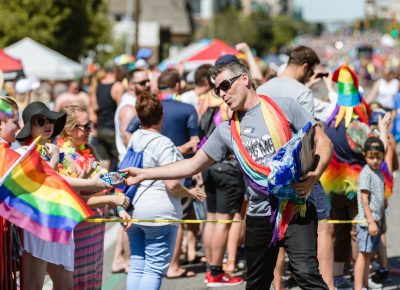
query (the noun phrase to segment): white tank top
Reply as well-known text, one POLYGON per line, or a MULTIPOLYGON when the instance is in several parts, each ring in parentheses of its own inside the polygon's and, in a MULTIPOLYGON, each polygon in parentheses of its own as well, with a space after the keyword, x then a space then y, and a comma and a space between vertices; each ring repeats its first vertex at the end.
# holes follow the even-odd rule
POLYGON ((378 95, 376 99, 376 101, 380 103, 380 104, 385 108, 393 109, 394 97, 397 93, 399 89, 399 80, 395 79, 393 79, 387 82, 386 80, 382 79, 378 80, 379 83, 378 88, 378 95))
POLYGON ((119 157, 119 162, 121 162, 126 154, 127 150, 127 148, 124 144, 121 132, 119 126, 120 126, 119 115, 120 110, 126 105, 130 105, 135 106, 136 101, 136 97, 128 94, 129 93, 125 93, 122 97, 122 99, 116 110, 114 119, 115 125, 116 146, 118 151, 119 157))

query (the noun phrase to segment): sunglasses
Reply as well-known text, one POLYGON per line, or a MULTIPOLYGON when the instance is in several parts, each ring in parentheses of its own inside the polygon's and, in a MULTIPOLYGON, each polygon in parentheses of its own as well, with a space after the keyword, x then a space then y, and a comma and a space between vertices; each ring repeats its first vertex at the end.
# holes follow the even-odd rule
POLYGON ((90 120, 87 124, 81 125, 75 125, 75 127, 82 127, 84 131, 91 131, 93 128, 93 124, 90 120))
POLYGON ((148 83, 150 83, 150 80, 148 79, 146 80, 144 80, 139 82, 135 82, 133 83, 137 84, 141 86, 144 86, 148 83))
POLYGON ((35 119, 34 118, 33 123, 35 123, 38 127, 42 127, 47 124, 54 124, 56 120, 50 119, 43 117, 39 117, 35 119))
POLYGON ((214 92, 216 96, 220 97, 220 92, 221 90, 225 92, 226 92, 230 89, 233 84, 238 78, 242 76, 242 74, 237 76, 236 76, 232 78, 222 81, 218 87, 214 88, 214 92))

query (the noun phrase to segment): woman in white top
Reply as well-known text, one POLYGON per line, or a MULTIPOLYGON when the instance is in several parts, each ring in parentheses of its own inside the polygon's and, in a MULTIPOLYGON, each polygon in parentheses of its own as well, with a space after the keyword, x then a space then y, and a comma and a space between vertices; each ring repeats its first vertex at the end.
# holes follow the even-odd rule
POLYGON ((367 99, 368 104, 375 101, 381 104, 385 109, 385 110, 389 111, 393 108, 394 100, 395 96, 399 90, 399 86, 400 84, 399 80, 395 78, 394 72, 386 68, 383 72, 383 78, 377 80, 373 86, 371 91, 367 99))
MULTIPOLYGON (((74 262, 74 241, 72 237, 67 245, 59 243, 54 243, 43 240, 26 231, 24 233, 24 267, 25 273, 23 277, 25 288, 34 290, 38 289, 42 289, 46 272, 52 280, 54 289, 68 290, 72 290, 74 286, 73 280, 74 262)), ((59 135, 63 129, 66 121, 66 113, 50 111, 44 103, 40 102, 31 102, 24 110, 22 115, 23 117, 24 125, 16 137, 18 141, 25 145, 29 145, 36 137, 41 136, 38 145, 39 152, 42 158, 46 160, 53 169, 57 169, 59 162, 60 154, 58 146, 47 142, 51 139, 59 135)), ((86 190, 92 192, 98 192, 112 187, 97 176, 95 178, 85 179, 64 176, 68 183, 76 190, 86 190)), ((21 154, 26 151, 27 146, 23 146, 16 150, 21 154)), ((93 200, 89 198, 86 203, 90 204, 93 200)), ((119 201, 115 206, 121 205, 119 201)), ((124 197, 121 202, 125 202, 124 197)))
MULTIPOLYGON (((128 231, 131 253, 131 261, 127 280, 126 289, 147 290, 160 289, 162 278, 168 267, 173 254, 178 226, 173 223, 140 223, 132 226, 128 231)), ((170 139, 160 134, 162 122, 163 111, 161 102, 156 96, 145 93, 138 97, 136 104, 136 109, 143 128, 138 130, 132 135, 129 145, 137 152, 143 151, 143 168, 155 167, 172 163, 183 158, 170 139)), ((132 218, 136 219, 165 220, 180 220, 182 215, 180 197, 191 197, 202 201, 206 198, 204 193, 197 189, 189 190, 182 185, 180 180, 151 181, 143 181, 139 186, 132 203, 134 207, 132 218)))

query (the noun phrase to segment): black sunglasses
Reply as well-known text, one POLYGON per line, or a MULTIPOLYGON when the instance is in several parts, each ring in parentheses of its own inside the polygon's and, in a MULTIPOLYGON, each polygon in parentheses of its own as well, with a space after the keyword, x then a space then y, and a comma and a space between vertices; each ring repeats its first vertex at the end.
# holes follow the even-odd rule
POLYGON ((54 124, 56 120, 50 119, 43 117, 37 117, 39 118, 35 118, 33 121, 38 127, 42 127, 46 124, 54 124))
POLYGON ((135 82, 133 83, 137 84, 141 86, 144 86, 151 81, 148 79, 146 80, 144 80, 139 82, 135 82))
POLYGON ((75 127, 82 127, 83 129, 83 130, 87 131, 91 131, 93 128, 93 124, 90 120, 87 124, 81 125, 75 125, 75 127))
POLYGON ((226 80, 222 81, 218 87, 214 88, 214 92, 216 96, 220 97, 220 92, 221 90, 225 92, 226 92, 230 89, 233 84, 238 78, 242 76, 242 74, 239 75, 234 77, 226 80))

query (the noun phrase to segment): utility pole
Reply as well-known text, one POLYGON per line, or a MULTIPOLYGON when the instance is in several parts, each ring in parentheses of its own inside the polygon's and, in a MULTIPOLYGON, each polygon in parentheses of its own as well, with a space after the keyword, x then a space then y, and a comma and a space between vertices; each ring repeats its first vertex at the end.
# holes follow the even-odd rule
POLYGON ((126 14, 125 16, 128 29, 127 29, 126 33, 125 50, 125 54, 130 55, 132 54, 132 30, 131 32, 132 24, 133 5, 133 1, 135 0, 126 0, 126 14))
POLYGON ((134 18, 135 26, 135 39, 133 49, 134 54, 136 55, 136 54, 139 49, 139 32, 140 14, 140 0, 135 0, 134 18))

